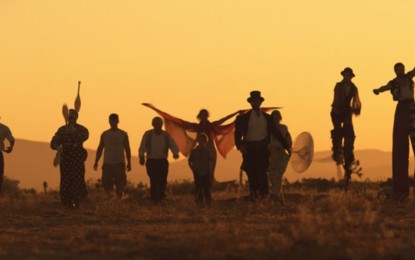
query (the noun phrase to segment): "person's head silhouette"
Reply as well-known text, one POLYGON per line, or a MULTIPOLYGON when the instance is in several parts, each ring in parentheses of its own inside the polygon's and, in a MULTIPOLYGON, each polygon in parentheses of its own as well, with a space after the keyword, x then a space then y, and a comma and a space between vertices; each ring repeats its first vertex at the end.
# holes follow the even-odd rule
POLYGON ((251 106, 254 110, 258 110, 259 109, 261 105, 264 100, 265 99, 261 96, 261 92, 259 91, 252 91, 250 92, 250 96, 247 100, 251 105, 251 106))

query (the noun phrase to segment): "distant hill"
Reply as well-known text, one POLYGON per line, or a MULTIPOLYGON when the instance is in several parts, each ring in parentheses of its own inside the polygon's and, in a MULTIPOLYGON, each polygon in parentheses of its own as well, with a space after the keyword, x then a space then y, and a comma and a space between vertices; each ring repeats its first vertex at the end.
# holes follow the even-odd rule
MULTIPOLYGON (((5 175, 10 178, 15 179, 20 181, 20 187, 25 188, 34 188, 38 190, 42 190, 42 182, 47 181, 50 188, 58 188, 60 179, 59 168, 53 167, 52 162, 55 155, 54 151, 50 149, 49 144, 44 142, 37 142, 18 139, 13 153, 9 154, 4 154, 5 160, 5 175)), ((391 176, 391 153, 377 150, 360 150, 356 152, 356 158, 360 160, 364 173, 362 180, 368 179, 373 180, 385 180, 391 176)), ((337 178, 337 172, 335 164, 330 158, 330 151, 315 152, 313 163, 306 172, 300 174, 293 171, 289 165, 285 177, 291 182, 303 178, 337 178)), ((217 164, 216 175, 217 180, 222 181, 230 180, 239 178, 239 167, 241 164, 241 156, 238 151, 232 150, 228 155, 226 160, 219 156, 217 164)), ((187 164, 187 160, 182 160, 170 162, 169 181, 175 180, 192 179, 192 174, 187 164)), ((139 165, 137 156, 133 156, 132 161, 132 172, 128 173, 128 180, 134 183, 144 182, 148 184, 148 177, 146 174, 145 167, 139 165)), ((86 163, 86 179, 95 182, 101 175, 101 170, 93 171, 93 164, 96 152, 88 148, 88 157, 86 163)), ((410 170, 411 176, 413 171, 413 161, 411 158, 410 170)), ((103 163, 101 158, 100 165, 103 163)))
MULTIPOLYGON (((391 177, 392 161, 391 152, 385 152, 378 150, 361 150, 355 151, 355 156, 363 168, 364 175, 359 180, 364 180, 368 179, 373 181, 384 180, 391 177)), ((295 172, 289 165, 285 174, 285 177, 291 182, 304 178, 324 178, 329 179, 333 178, 338 179, 337 166, 331 158, 331 151, 322 151, 318 152, 315 152, 313 161, 308 170, 302 173, 295 172)), ((237 150, 233 150, 227 155, 227 159, 223 159, 222 157, 218 157, 216 176, 216 178, 220 181, 235 179, 239 179, 239 166, 241 165, 242 159, 240 154, 237 150)), ((186 166, 186 162, 181 161, 173 164, 178 169, 182 169, 186 166)), ((414 166, 413 163, 413 158, 410 159, 410 174, 412 174, 414 166)), ((183 177, 182 175, 177 175, 177 179, 183 177)), ((357 176, 353 175, 353 179, 359 179, 357 176)))

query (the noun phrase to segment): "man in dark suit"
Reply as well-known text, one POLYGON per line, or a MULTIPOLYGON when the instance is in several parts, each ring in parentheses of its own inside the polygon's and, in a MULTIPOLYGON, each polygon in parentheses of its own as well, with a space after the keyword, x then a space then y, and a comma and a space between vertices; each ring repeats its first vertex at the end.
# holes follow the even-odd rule
POLYGON ((259 197, 265 197, 269 194, 267 170, 268 169, 270 152, 269 151, 268 146, 271 134, 275 136, 280 141, 287 153, 291 154, 291 148, 282 135, 275 126, 272 116, 264 112, 260 109, 262 103, 264 99, 261 95, 260 91, 252 91, 249 98, 247 100, 251 105, 252 109, 246 113, 238 116, 235 122, 235 144, 238 150, 242 153, 243 161, 241 168, 243 170, 247 173, 250 191, 250 198, 254 200, 259 197))

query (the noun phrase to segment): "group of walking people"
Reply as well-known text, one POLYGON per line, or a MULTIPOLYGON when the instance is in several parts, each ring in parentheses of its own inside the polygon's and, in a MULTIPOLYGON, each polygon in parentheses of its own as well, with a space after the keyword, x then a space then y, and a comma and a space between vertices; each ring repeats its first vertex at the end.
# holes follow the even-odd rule
MULTIPOLYGON (((152 201, 160 203, 165 197, 169 164, 167 159, 169 149, 177 160, 180 152, 187 157, 189 166, 193 173, 196 190, 196 202, 210 204, 212 200, 211 190, 215 179, 214 175, 218 151, 223 157, 235 146, 242 153, 242 162, 241 169, 246 172, 248 179, 250 201, 270 197, 269 182, 271 182, 271 192, 278 198, 281 194, 282 179, 292 152, 292 139, 287 127, 281 123, 282 115, 277 109, 260 107, 265 100, 260 91, 251 91, 247 101, 251 105, 251 109, 237 111, 219 120, 211 122, 209 118, 209 112, 205 109, 200 110, 197 123, 188 122, 164 112, 149 104, 143 104, 160 114, 151 120, 153 128, 145 132, 142 138, 138 152, 140 165, 145 165, 150 181, 150 196, 152 201), (196 138, 189 136, 187 132, 195 132, 196 138), (225 125, 224 123, 235 116, 235 120, 225 125), (162 130, 164 122, 167 130, 162 130), (273 109, 271 115, 266 112, 273 109)), ((409 137, 415 152, 415 118, 414 85, 415 68, 406 74, 403 63, 398 63, 394 66, 396 77, 384 86, 373 90, 376 95, 389 90, 397 104, 394 121, 392 157, 393 164, 392 171, 394 199, 404 200, 409 194, 408 164, 409 154, 409 137)), ((51 141, 51 149, 59 151, 61 176, 60 189, 61 202, 65 207, 78 207, 80 202, 88 193, 85 181, 85 161, 88 155, 82 144, 89 138, 88 129, 77 123, 79 108, 69 110, 66 124, 58 129, 51 141)), ((352 81, 355 75, 352 69, 348 67, 341 71, 343 79, 335 85, 331 114, 333 128, 331 132, 333 160, 344 167, 346 180, 350 179, 355 161, 354 152, 355 137, 352 116, 361 114, 361 103, 357 88, 352 81)), ((131 170, 131 151, 127 132, 118 128, 119 118, 118 114, 110 114, 109 119, 110 128, 102 133, 98 147, 93 168, 98 171, 98 164, 103 154, 102 175, 102 187, 110 194, 115 186, 116 196, 121 200, 127 181, 126 172, 131 170)), ((8 127, 0 123, 0 192, 4 171, 3 152, 10 153, 13 149, 15 141, 8 127), (3 144, 7 138, 9 146, 3 144)))

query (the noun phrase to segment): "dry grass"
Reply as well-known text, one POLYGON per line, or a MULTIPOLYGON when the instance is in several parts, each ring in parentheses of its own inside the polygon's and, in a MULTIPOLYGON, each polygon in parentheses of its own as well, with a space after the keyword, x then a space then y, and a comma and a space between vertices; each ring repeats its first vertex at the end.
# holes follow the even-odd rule
POLYGON ((285 195, 287 204, 284 208, 280 203, 271 201, 249 202, 242 198, 243 193, 232 191, 214 193, 215 203, 210 208, 197 208, 191 194, 169 196, 169 200, 162 205, 152 205, 141 191, 130 191, 129 197, 122 201, 106 198, 105 194, 95 190, 91 191, 89 199, 83 203, 79 209, 72 210, 61 207, 57 192, 34 194, 20 191, 6 192, 0 199, 0 258, 93 258, 186 259, 190 258, 203 259, 253 259, 325 259, 329 258, 352 259, 385 258, 414 259, 415 255, 415 233, 411 231, 415 228, 415 204, 412 196, 408 201, 401 203, 377 198, 380 189, 378 184, 369 183, 356 185, 347 193, 335 187, 324 189, 294 185, 287 185, 285 195))

